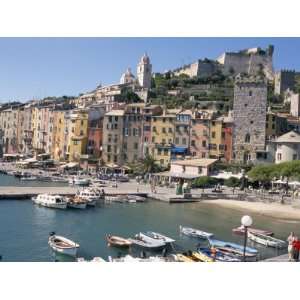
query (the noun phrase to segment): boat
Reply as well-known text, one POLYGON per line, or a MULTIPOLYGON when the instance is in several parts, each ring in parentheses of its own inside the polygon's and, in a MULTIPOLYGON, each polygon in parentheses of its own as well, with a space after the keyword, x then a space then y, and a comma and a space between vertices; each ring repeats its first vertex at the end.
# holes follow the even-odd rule
POLYGON ((105 202, 116 202, 123 203, 127 200, 123 197, 125 196, 119 195, 106 195, 104 196, 105 202))
POLYGON ((140 196, 136 195, 128 195, 127 198, 128 202, 134 203, 137 202, 144 202, 146 201, 145 197, 140 196))
MULTIPOLYGON (((247 230, 248 232, 255 233, 263 234, 268 236, 272 236, 273 234, 273 232, 268 230, 265 230, 254 228, 249 227, 247 230)), ((245 233, 245 229, 244 226, 240 226, 235 228, 234 229, 233 227, 232 232, 239 235, 243 235, 245 233)))
POLYGON ((180 262, 196 262, 193 259, 183 254, 177 253, 179 254, 175 254, 171 255, 173 256, 175 261, 180 262))
MULTIPOLYGON (((211 247, 217 248, 217 251, 219 251, 224 254, 227 254, 237 256, 238 258, 243 257, 244 251, 244 246, 234 243, 219 240, 213 239, 208 239, 209 243, 211 247)), ((245 255, 247 259, 252 259, 256 260, 258 253, 257 249, 253 248, 251 248, 247 246, 245 249, 245 255)))
POLYGON ((84 257, 80 257, 75 260, 78 262, 106 262, 103 258, 99 257, 94 257, 94 258, 90 260, 86 260, 84 257))
POLYGON ((25 177, 21 177, 20 180, 25 181, 37 181, 38 179, 38 177, 34 176, 27 176, 25 177))
POLYGON ((195 237, 203 239, 205 239, 213 237, 213 233, 211 233, 196 229, 188 227, 180 226, 180 232, 188 236, 195 237))
POLYGON ((264 245, 268 247, 279 248, 283 248, 287 247, 287 245, 285 241, 269 236, 262 234, 258 233, 248 232, 248 238, 253 241, 260 244, 264 245))
POLYGON ((70 179, 69 182, 70 185, 85 186, 89 186, 90 182, 90 180, 86 178, 75 177, 75 178, 70 179))
POLYGON ((77 191, 76 197, 81 200, 84 201, 86 201, 88 206, 95 206, 97 201, 98 201, 101 199, 101 195, 100 192, 94 189, 87 188, 78 192, 77 191))
POLYGON ((114 258, 110 256, 108 258, 109 262, 162 262, 171 261, 170 258, 167 258, 159 256, 153 256, 141 258, 142 257, 134 257, 130 255, 124 255, 126 256, 114 258))
POLYGON ((75 197, 71 198, 72 197, 67 197, 66 199, 67 203, 67 207, 71 208, 80 209, 85 209, 87 205, 87 201, 79 199, 80 198, 75 197))
POLYGON ((198 257, 204 262, 216 261, 217 262, 239 262, 242 260, 238 258, 233 256, 228 255, 216 249, 215 256, 212 254, 212 249, 210 248, 197 248, 199 256, 198 257))
POLYGON ((117 236, 107 235, 106 239, 108 243, 109 246, 123 247, 126 248, 132 245, 132 242, 127 239, 117 236))
POLYGON ((67 202, 64 197, 63 197, 59 195, 41 194, 40 194, 36 196, 38 197, 34 197, 33 196, 32 201, 36 204, 50 208, 65 209, 67 208, 67 202))
POLYGON ((76 257, 78 248, 80 247, 80 245, 71 240, 61 236, 57 235, 53 232, 51 232, 49 238, 48 243, 49 245, 53 250, 54 251, 61 254, 68 255, 74 257, 76 257))
POLYGON ((165 247, 166 245, 166 243, 162 241, 153 239, 147 236, 142 233, 140 233, 134 236, 136 237, 127 239, 133 244, 140 247, 147 249, 157 250, 165 247))
POLYGON ((162 234, 155 232, 151 231, 147 231, 145 234, 150 237, 157 240, 160 240, 166 243, 166 244, 170 243, 174 243, 175 241, 175 240, 162 234))
POLYGON ((198 252, 193 251, 192 254, 192 256, 199 260, 199 261, 204 262, 214 262, 214 259, 206 253, 198 250, 198 252))

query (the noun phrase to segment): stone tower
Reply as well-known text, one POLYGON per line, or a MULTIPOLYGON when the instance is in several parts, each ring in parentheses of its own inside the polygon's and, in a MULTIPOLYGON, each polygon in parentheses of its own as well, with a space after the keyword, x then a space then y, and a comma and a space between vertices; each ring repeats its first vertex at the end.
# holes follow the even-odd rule
POLYGON ((138 64, 137 69, 137 77, 139 85, 143 88, 148 89, 151 87, 152 66, 150 63, 150 60, 146 53, 144 54, 138 64))
POLYGON ((267 85, 264 78, 253 76, 242 77, 240 75, 236 77, 234 91, 233 114, 233 157, 236 162, 245 163, 253 163, 266 158, 265 146, 266 142, 266 117, 267 95, 267 85))

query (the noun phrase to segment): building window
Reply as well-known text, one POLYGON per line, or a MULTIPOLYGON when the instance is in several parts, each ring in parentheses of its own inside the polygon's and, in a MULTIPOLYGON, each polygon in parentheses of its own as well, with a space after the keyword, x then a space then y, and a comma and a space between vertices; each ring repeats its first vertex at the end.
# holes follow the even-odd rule
POLYGON ((114 155, 114 161, 116 164, 118 160, 117 159, 117 155, 114 155))
POLYGON ((195 140, 192 140, 191 142, 191 146, 195 147, 195 140))
POLYGON ((293 160, 297 160, 297 154, 293 154, 293 160))
POLYGON ((152 137, 152 143, 155 143, 155 137, 152 137))
POLYGON ((165 164, 164 163, 164 159, 161 159, 160 162, 161 165, 165 164))
POLYGON ((107 155, 107 161, 110 162, 111 160, 111 156, 109 155, 107 155))
POLYGON ((179 144, 179 139, 180 138, 176 137, 175 142, 175 144, 179 144))
POLYGON ((202 152, 202 158, 205 158, 206 157, 206 153, 204 152, 202 152))
POLYGON ((205 148, 207 147, 206 140, 205 140, 203 141, 202 142, 202 147, 206 147, 205 148))
POLYGON ((277 160, 280 161, 281 161, 282 157, 282 155, 283 154, 279 153, 277 155, 277 160))
POLYGON ((162 130, 163 133, 166 133, 166 128, 163 127, 162 130))
POLYGON ((245 137, 245 143, 250 143, 250 135, 248 132, 245 137))
POLYGON ((198 167, 198 174, 202 174, 202 167, 198 167))
POLYGON ((249 96, 252 96, 252 91, 249 91, 249 96))
POLYGON ((216 136, 216 134, 214 130, 212 133, 212 138, 215 138, 216 136))
POLYGON ((168 154, 168 149, 164 149, 164 156, 167 156, 168 154))
POLYGON ((168 131, 170 133, 172 133, 172 128, 169 128, 168 131))
POLYGON ((111 152, 111 145, 107 145, 107 152, 111 152))
POLYGON ((196 156, 196 152, 193 152, 192 155, 195 156, 196 156))
POLYGON ((138 148, 138 143, 135 143, 134 145, 134 149, 137 150, 138 148))
POLYGON ((183 138, 182 140, 182 144, 186 145, 186 138, 183 138))
POLYGON ((162 139, 162 143, 165 144, 166 142, 166 140, 164 139, 162 139))
POLYGON ((160 149, 158 149, 157 152, 158 155, 161 155, 162 154, 162 150, 160 149))
POLYGON ((153 132, 156 132, 156 127, 155 126, 152 128, 153 132))

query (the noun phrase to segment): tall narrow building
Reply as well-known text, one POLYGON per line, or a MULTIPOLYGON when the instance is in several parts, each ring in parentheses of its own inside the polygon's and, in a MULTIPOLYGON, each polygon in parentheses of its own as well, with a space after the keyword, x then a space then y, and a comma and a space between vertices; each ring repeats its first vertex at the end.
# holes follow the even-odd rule
POLYGON ((245 163, 253 163, 266 158, 265 145, 266 147, 266 116, 267 94, 267 85, 264 79, 260 77, 250 76, 243 77, 238 75, 235 82, 234 92, 233 113, 233 157, 236 162, 245 163))
POLYGON ((138 64, 137 69, 137 77, 139 85, 143 88, 148 89, 151 87, 152 66, 150 62, 150 60, 146 53, 144 54, 138 64))

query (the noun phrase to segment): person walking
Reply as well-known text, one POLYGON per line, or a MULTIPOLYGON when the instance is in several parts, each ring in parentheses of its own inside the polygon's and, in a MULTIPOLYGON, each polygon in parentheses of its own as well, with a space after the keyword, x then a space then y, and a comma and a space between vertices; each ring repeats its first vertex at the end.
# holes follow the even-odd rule
POLYGON ((293 251, 294 247, 293 249, 293 243, 295 239, 295 235, 294 232, 291 232, 287 239, 288 245, 288 255, 289 261, 292 261, 293 259, 294 254, 293 251))
POLYGON ((298 262, 299 260, 300 243, 299 239, 297 238, 299 237, 295 237, 295 238, 292 245, 293 245, 293 257, 294 261, 298 262))

